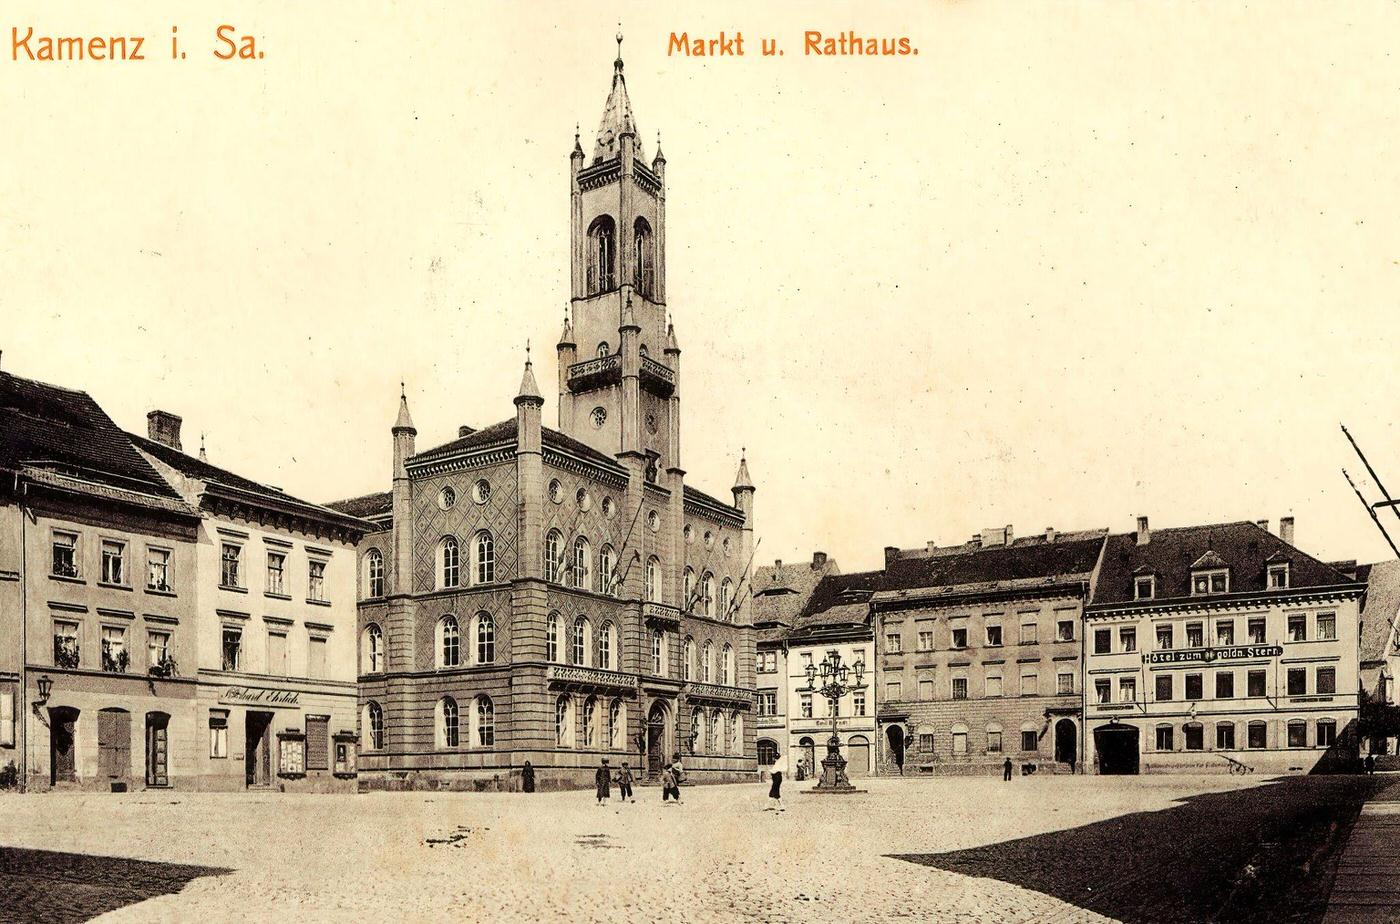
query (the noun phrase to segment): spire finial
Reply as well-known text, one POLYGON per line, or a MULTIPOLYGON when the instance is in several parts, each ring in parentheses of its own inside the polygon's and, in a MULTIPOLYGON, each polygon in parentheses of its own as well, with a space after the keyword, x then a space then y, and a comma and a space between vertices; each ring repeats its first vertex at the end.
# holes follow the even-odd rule
POLYGON ((623 34, 621 28, 621 23, 619 20, 618 27, 618 31, 615 37, 618 46, 617 57, 615 61, 615 69, 620 72, 623 68, 622 51, 623 34))
POLYGON ((205 440, 205 433, 201 430, 200 439, 200 445, 198 457, 201 461, 207 461, 207 456, 205 440))
POLYGON ((531 349, 530 344, 530 340, 527 338, 525 349, 526 353, 526 364, 530 366, 530 351, 531 349))
POLYGON ((406 386, 405 382, 401 379, 401 399, 406 399, 406 386))

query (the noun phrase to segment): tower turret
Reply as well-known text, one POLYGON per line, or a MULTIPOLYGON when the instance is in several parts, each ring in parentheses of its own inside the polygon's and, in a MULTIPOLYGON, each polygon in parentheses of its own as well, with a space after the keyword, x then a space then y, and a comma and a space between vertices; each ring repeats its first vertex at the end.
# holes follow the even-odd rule
POLYGON ((393 567, 391 583, 395 593, 407 593, 411 591, 412 559, 411 496, 411 484, 406 468, 406 460, 414 454, 416 431, 408 407, 405 387, 401 381, 401 397, 397 417, 391 429, 393 444, 392 508, 393 524, 393 567))

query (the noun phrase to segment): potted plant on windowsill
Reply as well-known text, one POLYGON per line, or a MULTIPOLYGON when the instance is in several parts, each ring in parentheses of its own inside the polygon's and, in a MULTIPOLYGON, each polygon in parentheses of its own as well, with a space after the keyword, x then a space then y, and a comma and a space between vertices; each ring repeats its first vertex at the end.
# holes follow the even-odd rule
POLYGON ((122 673, 126 671, 129 664, 129 653, 123 648, 114 648, 104 644, 102 651, 102 671, 122 673))
POLYGON ((80 660, 77 640, 72 638, 55 639, 54 650, 54 663, 56 667, 71 669, 76 669, 79 665, 80 660))
POLYGON ((150 665, 148 671, 151 676, 163 678, 169 678, 177 676, 177 666, 174 658, 167 654, 163 656, 157 663, 150 665))

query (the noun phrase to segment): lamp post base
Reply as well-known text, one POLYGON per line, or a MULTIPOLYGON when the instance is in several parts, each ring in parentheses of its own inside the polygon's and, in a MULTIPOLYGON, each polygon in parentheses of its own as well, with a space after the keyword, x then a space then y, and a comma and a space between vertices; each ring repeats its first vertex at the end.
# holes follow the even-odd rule
POLYGON ((840 742, 838 736, 834 735, 828 740, 828 754, 821 762, 823 769, 822 776, 816 787, 803 791, 812 794, 851 794, 867 792, 852 785, 846 775, 845 770, 847 762, 840 754, 840 742))

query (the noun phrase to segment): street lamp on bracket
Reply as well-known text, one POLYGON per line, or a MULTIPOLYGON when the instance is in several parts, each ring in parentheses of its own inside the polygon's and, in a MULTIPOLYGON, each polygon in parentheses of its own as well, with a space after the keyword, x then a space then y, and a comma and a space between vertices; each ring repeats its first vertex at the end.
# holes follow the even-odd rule
POLYGON ((821 762, 823 769, 820 781, 810 792, 823 793, 850 793, 859 791, 849 782, 845 772, 847 762, 840 754, 841 741, 838 730, 839 702, 849 692, 865 689, 864 678, 865 666, 863 660, 858 660, 852 665, 843 664, 839 650, 831 649, 819 665, 809 663, 806 667, 808 682, 805 692, 818 692, 828 699, 832 723, 827 755, 821 762))

